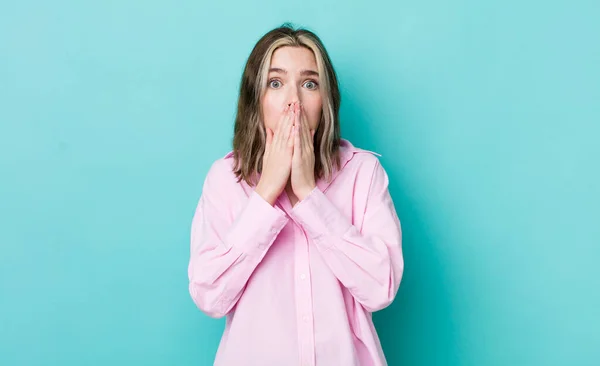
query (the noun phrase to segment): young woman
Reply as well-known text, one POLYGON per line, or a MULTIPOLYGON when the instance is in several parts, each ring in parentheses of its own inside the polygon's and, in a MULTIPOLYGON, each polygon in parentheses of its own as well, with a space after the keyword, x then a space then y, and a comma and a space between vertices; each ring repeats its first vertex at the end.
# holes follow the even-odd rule
POLYGON ((211 317, 226 317, 226 326, 213 364, 229 366, 354 366, 374 366, 387 364, 370 314, 387 306, 394 300, 401 281, 404 265, 401 244, 401 226, 388 190, 388 176, 375 153, 358 148, 340 137, 339 111, 340 97, 336 75, 323 43, 313 32, 284 25, 263 35, 251 52, 242 77, 233 141, 233 150, 213 163, 207 174, 192 224, 189 269, 189 290, 195 305, 211 317))

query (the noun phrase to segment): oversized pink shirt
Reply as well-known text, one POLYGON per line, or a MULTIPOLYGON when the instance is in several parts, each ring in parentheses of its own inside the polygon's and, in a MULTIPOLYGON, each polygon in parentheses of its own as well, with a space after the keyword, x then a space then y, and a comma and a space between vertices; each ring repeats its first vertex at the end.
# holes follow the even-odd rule
POLYGON ((387 306, 393 301, 401 281, 404 265, 401 244, 401 226, 388 189, 388 177, 376 154, 353 146, 348 140, 342 139, 340 149, 342 168, 335 172, 332 182, 318 180, 316 188, 303 200, 292 207, 285 191, 272 206, 243 181, 238 184, 232 170, 234 160, 232 152, 214 162, 205 179, 201 196, 192 222, 190 259, 188 269, 190 294, 196 306, 209 316, 217 318, 226 316, 226 324, 216 356, 214 366, 379 366, 387 364, 370 314, 387 306))

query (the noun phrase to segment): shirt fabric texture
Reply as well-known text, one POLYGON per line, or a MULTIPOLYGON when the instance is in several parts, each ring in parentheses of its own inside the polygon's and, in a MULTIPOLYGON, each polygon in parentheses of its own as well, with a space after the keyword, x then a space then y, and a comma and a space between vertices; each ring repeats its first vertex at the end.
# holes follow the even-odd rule
POLYGON ((388 176, 375 153, 355 147, 348 140, 340 139, 341 169, 335 171, 330 183, 320 178, 309 195, 292 207, 285 190, 272 206, 242 180, 239 184, 233 172, 233 151, 215 161, 207 173, 200 198, 192 221, 190 255, 188 270, 190 296, 197 307, 209 316, 216 318, 226 317, 225 328, 214 361, 215 366, 383 366, 387 364, 372 318, 372 313, 388 306, 396 296, 404 270, 401 225, 388 189, 388 176))

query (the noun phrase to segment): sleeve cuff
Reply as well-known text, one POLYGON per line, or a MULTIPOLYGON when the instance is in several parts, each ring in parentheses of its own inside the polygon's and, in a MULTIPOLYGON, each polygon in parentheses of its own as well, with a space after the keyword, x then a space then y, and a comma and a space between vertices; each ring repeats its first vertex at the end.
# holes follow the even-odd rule
POLYGON ((265 200, 257 192, 253 191, 249 197, 245 207, 236 221, 228 239, 233 243, 234 247, 249 255, 260 255, 266 251, 274 241, 279 233, 286 225, 289 219, 286 213, 278 207, 272 205, 265 200))
POLYGON ((305 229, 307 233, 317 244, 323 248, 329 249, 335 241, 331 240, 327 240, 327 236, 342 236, 349 230, 352 224, 326 196, 318 187, 315 187, 302 201, 298 202, 292 210, 292 214, 296 221, 305 229))

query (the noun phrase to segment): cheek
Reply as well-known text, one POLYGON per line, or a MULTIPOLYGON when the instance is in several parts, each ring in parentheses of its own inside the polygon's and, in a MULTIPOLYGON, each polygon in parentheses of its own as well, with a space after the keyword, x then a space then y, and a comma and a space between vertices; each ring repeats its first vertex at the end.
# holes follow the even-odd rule
POLYGON ((265 127, 272 129, 274 131, 280 116, 280 104, 276 102, 273 98, 265 98, 262 103, 263 119, 265 127))

